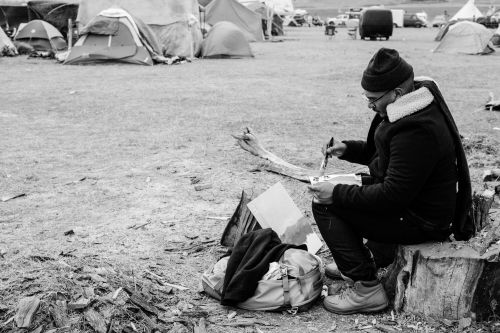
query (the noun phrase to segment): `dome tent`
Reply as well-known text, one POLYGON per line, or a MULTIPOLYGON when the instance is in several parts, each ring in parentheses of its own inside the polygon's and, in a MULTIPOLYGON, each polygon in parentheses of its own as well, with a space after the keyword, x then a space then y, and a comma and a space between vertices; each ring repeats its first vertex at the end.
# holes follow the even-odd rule
POLYGON ((240 28, 231 22, 222 21, 215 24, 208 33, 207 38, 203 41, 201 49, 201 57, 206 58, 232 58, 253 57, 253 54, 249 44, 240 28))
POLYGON ((66 49, 67 45, 61 33, 53 26, 49 23, 42 20, 32 20, 20 28, 14 39, 15 41, 24 42, 31 45, 36 51, 60 51, 66 49))
POLYGON ((124 10, 119 8, 109 8, 101 12, 84 27, 81 31, 81 36, 72 48, 65 61, 64 64, 77 64, 108 61, 117 61, 136 64, 153 65, 153 61, 160 53, 160 47, 152 33, 142 32, 145 26, 124 10))
POLYGON ((480 24, 468 21, 462 21, 453 25, 442 39, 440 43, 434 51, 435 52, 450 53, 454 54, 458 53, 471 54, 486 54, 494 52, 489 43, 493 33, 480 24))

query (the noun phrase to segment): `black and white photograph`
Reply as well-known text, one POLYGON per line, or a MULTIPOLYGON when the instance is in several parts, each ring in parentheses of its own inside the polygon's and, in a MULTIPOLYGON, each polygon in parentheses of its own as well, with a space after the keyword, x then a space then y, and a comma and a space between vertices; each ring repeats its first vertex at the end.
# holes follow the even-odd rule
POLYGON ((0 0, 0 333, 161 333, 452 332, 500 332, 500 0, 0 0))

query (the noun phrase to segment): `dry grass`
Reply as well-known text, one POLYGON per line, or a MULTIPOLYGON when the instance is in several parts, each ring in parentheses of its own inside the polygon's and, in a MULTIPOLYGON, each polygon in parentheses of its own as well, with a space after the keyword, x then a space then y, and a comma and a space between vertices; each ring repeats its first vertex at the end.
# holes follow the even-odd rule
MULTIPOLYGON (((190 292, 177 292, 175 297, 198 304, 214 304, 211 300, 196 298, 200 275, 221 252, 220 247, 208 246, 201 252, 190 254, 164 252, 165 248, 220 237, 226 222, 206 217, 230 215, 235 208, 242 189, 249 189, 257 194, 280 180, 304 212, 310 213, 305 185, 272 174, 247 172, 258 160, 234 145, 231 135, 249 124, 259 135, 266 147, 294 164, 317 168, 321 160, 320 145, 333 134, 338 138, 364 138, 372 115, 359 95, 361 73, 372 54, 382 46, 398 49, 413 66, 417 74, 430 75, 439 82, 461 132, 468 140, 473 179, 478 187, 482 169, 500 166, 498 148, 500 137, 500 113, 479 110, 491 91, 500 97, 497 76, 500 53, 484 56, 433 54, 435 29, 397 29, 389 41, 348 40, 344 29, 332 40, 327 40, 319 27, 290 29, 285 42, 252 44, 256 57, 248 60, 199 60, 183 65, 146 67, 116 64, 93 66, 63 66, 49 60, 18 58, 0 58, 2 95, 0 107, 1 158, 0 163, 0 197, 26 192, 26 197, 0 203, 0 250, 5 253, 0 262, 0 319, 6 319, 20 298, 29 294, 43 295, 64 285, 60 279, 72 279, 71 270, 55 265, 61 258, 70 266, 111 267, 140 277, 146 269, 153 270, 170 282, 190 287, 190 292), (212 185, 212 189, 196 192, 191 182, 192 176, 212 185), (39 289, 28 291, 20 283, 28 276, 38 283, 39 289), (34 261, 29 256, 45 256, 54 259, 42 262, 34 261), (139 229, 127 228, 149 222, 139 229), (71 228, 74 236, 62 235, 71 228), (60 256, 69 253, 74 257, 60 256)), ((291 332, 301 332, 309 326, 325 332, 335 319, 340 327, 353 327, 354 317, 365 321, 373 318, 362 316, 340 318, 317 307, 300 317, 302 322, 277 314, 258 314, 268 320, 283 325, 291 332)), ((348 168, 347 162, 333 162, 330 167, 348 168)), ((277 332, 283 329, 268 327, 265 332, 277 332)))

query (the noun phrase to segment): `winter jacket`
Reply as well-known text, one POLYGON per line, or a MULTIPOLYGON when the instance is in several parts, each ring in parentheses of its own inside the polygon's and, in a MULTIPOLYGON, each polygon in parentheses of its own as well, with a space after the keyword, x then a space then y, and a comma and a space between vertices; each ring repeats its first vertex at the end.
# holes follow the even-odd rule
POLYGON ((366 141, 343 141, 348 147, 341 158, 351 162, 367 165, 370 171, 370 177, 363 177, 363 186, 347 185, 336 185, 333 191, 333 203, 339 207, 383 215, 396 216, 416 224, 424 230, 434 233, 437 239, 443 239, 449 235, 451 231, 456 231, 458 238, 467 239, 469 230, 459 230, 458 226, 452 230, 451 226, 463 223, 464 216, 468 210, 466 206, 470 207, 470 182, 466 160, 455 123, 436 85, 432 81, 415 82, 415 90, 403 96, 387 107, 387 119, 376 115, 373 120, 366 141), (461 184, 460 201, 461 207, 457 207, 457 182, 461 184))

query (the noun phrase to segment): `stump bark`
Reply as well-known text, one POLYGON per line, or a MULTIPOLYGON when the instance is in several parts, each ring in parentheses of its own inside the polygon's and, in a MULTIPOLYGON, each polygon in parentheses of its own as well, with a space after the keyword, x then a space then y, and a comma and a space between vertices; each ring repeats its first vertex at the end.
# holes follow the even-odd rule
POLYGON ((388 273, 382 281, 390 298, 394 300, 394 310, 442 319, 457 320, 464 318, 470 318, 484 320, 494 315, 500 315, 500 309, 496 305, 500 300, 500 264, 498 260, 500 249, 500 245, 491 248, 486 253, 482 255, 465 242, 452 242, 448 243, 431 243, 399 247, 395 261, 389 269, 388 273))

